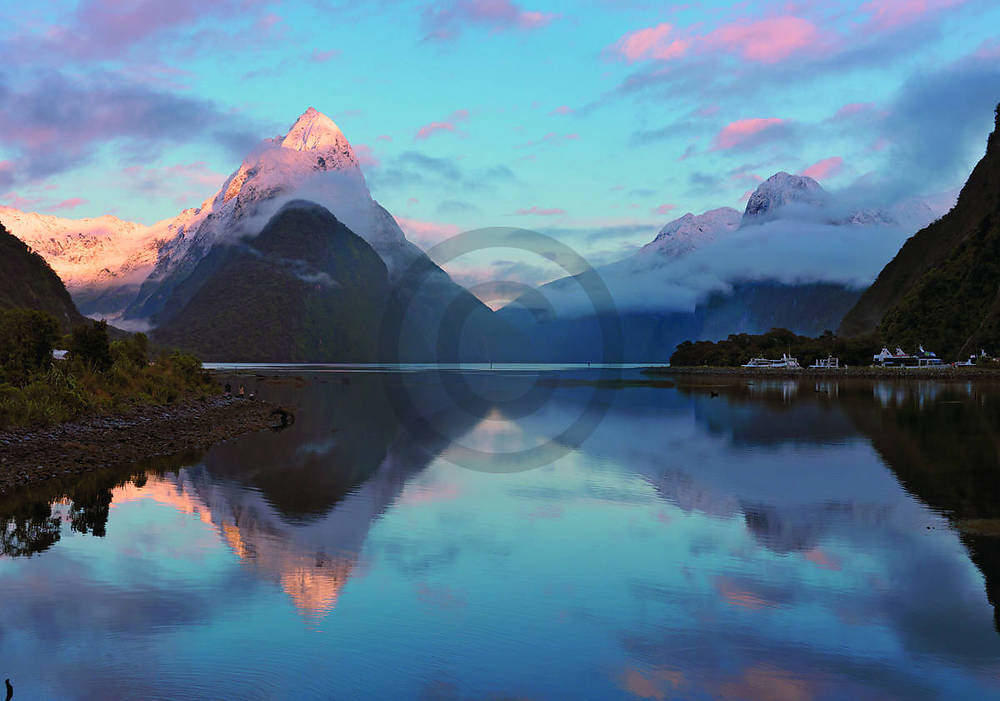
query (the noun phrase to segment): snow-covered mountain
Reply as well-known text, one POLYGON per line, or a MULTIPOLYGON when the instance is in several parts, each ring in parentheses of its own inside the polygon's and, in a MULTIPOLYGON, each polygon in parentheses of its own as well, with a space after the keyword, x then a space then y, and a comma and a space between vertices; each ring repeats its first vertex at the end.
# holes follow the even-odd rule
MULTIPOLYGON (((396 360, 432 360, 485 359, 497 326, 488 308, 453 280, 406 237, 393 216, 372 198, 353 147, 335 122, 311 107, 298 118, 286 134, 263 141, 202 205, 147 227, 107 217, 83 222, 9 211, 13 233, 29 241, 69 281, 78 304, 89 314, 105 316, 126 329, 153 329, 154 338, 170 324, 175 331, 195 319, 210 326, 217 320, 204 317, 215 306, 206 303, 206 295, 215 295, 229 313, 226 326, 238 339, 259 332, 245 306, 266 304, 273 311, 303 303, 304 291, 287 300, 289 290, 232 270, 233 261, 249 261, 256 250, 251 243, 281 208, 295 199, 320 206, 336 217, 324 231, 304 235, 286 234, 280 243, 285 257, 276 263, 293 272, 319 254, 309 246, 341 225, 362 239, 362 247, 370 247, 382 262, 382 286, 388 285, 382 313, 364 321, 372 335, 388 330, 388 345, 380 349, 396 360), (441 354, 441 336, 463 340, 441 354), (238 281, 241 293, 223 280, 238 281), (197 310, 187 306, 200 294, 197 310), (400 342, 393 346, 396 331, 400 342)), ((323 329, 349 305, 342 291, 378 281, 364 279, 363 269, 351 272, 350 286, 335 280, 319 298, 323 329)), ((315 328, 298 328, 290 342, 316 341, 315 328)), ((336 360, 338 350, 322 343, 315 360, 336 360)), ((206 358, 224 352, 211 348, 201 350, 206 358)), ((329 241, 323 238, 321 248, 331 255, 329 241)))
POLYGON ((741 214, 736 210, 726 206, 696 215, 690 212, 668 223, 661 228, 654 240, 643 246, 635 256, 635 260, 648 264, 656 260, 677 258, 713 241, 728 232, 736 230, 740 224, 741 214))
POLYGON ((807 176, 778 172, 760 184, 749 198, 743 216, 741 226, 759 224, 780 219, 813 219, 836 225, 885 226, 899 226, 917 230, 934 220, 942 212, 936 212, 925 200, 918 198, 905 199, 888 207, 851 206, 849 201, 840 201, 829 193, 815 180, 807 176))
POLYGON ((595 276, 564 277, 540 287, 542 298, 527 295, 499 311, 499 316, 519 328, 533 346, 524 351, 525 359, 553 361, 588 360, 608 337, 607 330, 621 324, 624 359, 631 361, 667 360, 678 342, 688 339, 716 340, 732 333, 759 333, 778 326, 811 336, 836 327, 883 261, 891 257, 905 236, 932 221, 937 214, 924 201, 913 199, 885 208, 860 208, 852 193, 828 193, 812 178, 780 172, 763 181, 750 196, 744 213, 727 207, 696 214, 689 213, 665 225, 649 243, 627 258, 599 267, 595 276), (610 293, 614 308, 593 308, 603 287, 610 293))
POLYGON ((62 280, 84 314, 114 316, 121 308, 122 300, 104 307, 98 302, 111 291, 130 288, 134 294, 156 264, 160 247, 164 242, 162 233, 144 225, 108 215, 95 218, 74 219, 17 210, 13 208, 0 206, 0 220, 8 230, 45 258, 62 280))
POLYGON ((793 175, 783 171, 775 174, 760 184, 749 198, 743 216, 743 224, 756 223, 772 219, 778 215, 778 211, 793 204, 798 204, 810 207, 823 207, 830 197, 818 182, 809 176, 793 175))
POLYGON ((242 237, 255 235, 272 214, 290 199, 305 199, 324 205, 343 223, 369 243, 383 259, 390 271, 390 279, 423 254, 418 248, 407 240, 393 217, 372 198, 352 147, 338 126, 325 115, 310 107, 297 120, 287 134, 263 142, 201 207, 189 210, 154 226, 168 241, 160 250, 157 263, 139 293, 126 310, 126 318, 160 322, 177 312, 189 296, 181 285, 214 246, 237 242, 242 237))

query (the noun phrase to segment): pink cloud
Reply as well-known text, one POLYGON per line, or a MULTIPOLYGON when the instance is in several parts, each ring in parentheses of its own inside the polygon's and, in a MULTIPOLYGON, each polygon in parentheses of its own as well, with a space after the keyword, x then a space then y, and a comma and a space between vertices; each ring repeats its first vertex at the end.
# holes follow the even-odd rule
POLYGON ((204 2, 200 0, 172 0, 166 3, 159 0, 133 0, 125 4, 118 0, 86 0, 79 3, 71 17, 72 24, 64 26, 52 26, 44 37, 61 51, 83 57, 119 56, 134 45, 149 43, 156 35, 177 27, 195 25, 200 21, 213 16, 225 17, 241 9, 238 0, 220 0, 216 2, 204 2))
POLYGON ((455 111, 448 119, 443 121, 436 121, 420 127, 415 136, 416 140, 425 140, 435 133, 444 131, 451 132, 457 132, 458 128, 456 123, 467 120, 469 116, 469 111, 464 109, 455 111))
POLYGON ((427 249, 440 242, 458 234, 461 230, 458 226, 450 224, 426 221, 396 216, 395 219, 410 240, 423 248, 427 249))
POLYGON ((202 161, 160 167, 135 165, 124 168, 120 172, 122 187, 141 193, 145 196, 170 200, 182 207, 192 206, 203 201, 205 197, 224 182, 227 175, 213 171, 202 161))
POLYGON ((15 192, 11 191, 0 195, 0 201, 5 202, 7 206, 17 209, 24 210, 29 210, 35 207, 42 199, 35 197, 24 197, 15 192))
POLYGON ((414 197, 410 197, 407 201, 408 205, 412 205, 419 204, 419 199, 414 197))
POLYGON ((786 121, 779 118, 753 118, 734 121, 723 128, 716 136, 714 142, 714 149, 723 150, 752 145, 760 136, 785 125, 786 121))
POLYGON ((705 36, 705 42, 710 46, 715 46, 739 54, 747 60, 766 63, 774 63, 806 48, 815 48, 822 38, 816 26, 808 20, 792 16, 781 16, 748 23, 740 22, 724 25, 705 36))
POLYGON ((310 61, 317 63, 324 63, 341 55, 341 51, 334 49, 333 50, 321 51, 318 49, 314 49, 310 56, 310 61))
POLYGON ((431 122, 431 123, 421 127, 414 138, 422 140, 429 138, 433 134, 440 131, 446 131, 453 132, 456 130, 456 126, 450 122, 431 122))
POLYGON ((393 137, 389 135, 385 134, 382 134, 377 137, 378 142, 379 141, 391 142, 393 141, 393 137))
POLYGON ((876 104, 869 102, 854 102, 848 103, 839 108, 832 118, 834 120, 839 120, 847 118, 873 110, 876 104))
POLYGON ((428 7, 424 12, 423 19, 427 39, 436 40, 450 40, 459 36, 464 26, 480 26, 494 32, 513 30, 533 30, 546 26, 556 19, 559 15, 522 9, 519 5, 511 0, 453 0, 428 7))
POLYGON ((819 161, 808 167, 801 172, 801 175, 807 176, 817 180, 822 180, 836 175, 843 168, 843 158, 838 156, 833 156, 819 161))
POLYGON ((644 28, 625 35, 613 45, 612 51, 631 63, 639 60, 646 59, 668 60, 682 56, 690 46, 691 41, 682 39, 667 40, 672 31, 673 27, 670 23, 662 23, 653 27, 644 28))
POLYGON ((550 114, 567 115, 573 113, 573 109, 565 105, 561 105, 553 110, 550 114))
POLYGON ((360 143, 352 145, 359 164, 363 168, 367 167, 374 168, 379 166, 380 162, 373 152, 370 145, 360 143))
POLYGON ((891 143, 887 138, 883 137, 879 137, 872 145, 870 149, 871 151, 878 152, 884 151, 891 143))
POLYGON ((984 40, 977 48, 973 55, 975 57, 979 59, 1000 59, 1000 40, 984 40))
MULTIPOLYGON (((149 183, 157 181, 166 181, 183 184, 207 191, 218 187, 225 179, 225 174, 212 171, 203 160, 185 164, 178 164, 162 167, 149 167, 138 165, 126 167, 121 171, 127 176, 135 181, 145 180, 149 183)), ((150 189, 147 187, 140 187, 140 189, 150 189)))
POLYGON ((60 211, 73 209, 87 203, 88 201, 81 198, 77 197, 64 200, 58 203, 43 208, 47 211, 60 211))
POLYGON ((653 213, 661 215, 665 215, 672 211, 676 209, 676 205, 672 204, 661 204, 653 210, 653 213))
POLYGON ((525 215, 546 216, 557 216, 566 214, 565 210, 557 208, 544 209, 537 206, 533 206, 529 208, 517 210, 516 215, 525 216, 525 215))
POLYGON ((965 0, 870 0, 859 8, 861 12, 870 15, 872 27, 881 30, 891 30, 910 24, 921 19, 924 15, 964 4, 965 0))

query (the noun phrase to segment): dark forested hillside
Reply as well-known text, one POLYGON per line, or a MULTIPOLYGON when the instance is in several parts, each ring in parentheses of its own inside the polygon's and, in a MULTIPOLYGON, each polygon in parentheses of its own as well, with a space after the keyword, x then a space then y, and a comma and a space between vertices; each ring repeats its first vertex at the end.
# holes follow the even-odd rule
POLYGON ((911 237, 843 320, 840 333, 851 335, 876 331, 888 342, 910 347, 921 343, 944 357, 960 357, 984 348, 992 352, 1000 352, 1000 109, 996 113, 997 127, 988 140, 986 154, 976 166, 964 187, 954 208, 946 215, 911 237))
POLYGON ((205 270, 204 280, 183 309, 153 333, 157 342, 193 351, 210 360, 253 361, 373 361, 377 353, 377 334, 388 291, 386 266, 372 248, 324 208, 311 202, 293 201, 273 216, 258 236, 235 246, 218 247, 198 265, 205 270))
POLYGON ((12 235, 0 223, 0 309, 25 308, 47 312, 56 318, 64 333, 75 325, 86 321, 77 309, 61 280, 40 255, 33 252, 21 241, 12 235))

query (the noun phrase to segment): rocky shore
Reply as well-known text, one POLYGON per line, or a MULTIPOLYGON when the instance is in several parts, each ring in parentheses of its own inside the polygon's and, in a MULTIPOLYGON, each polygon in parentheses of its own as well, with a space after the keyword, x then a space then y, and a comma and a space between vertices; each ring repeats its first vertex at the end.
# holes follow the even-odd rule
POLYGON ((1000 368, 957 367, 947 366, 935 368, 895 368, 857 367, 834 369, 811 369, 807 368, 796 370, 761 368, 721 367, 699 366, 700 367, 653 367, 642 370, 643 374, 656 377, 677 376, 723 376, 746 377, 793 378, 822 378, 826 379, 851 378, 917 380, 951 380, 956 381, 985 380, 1000 381, 1000 368))
POLYGON ((18 488, 55 478, 64 478, 94 470, 133 463, 146 459, 202 447, 243 434, 267 428, 281 421, 272 415, 276 407, 268 402, 217 397, 201 401, 190 401, 167 407, 142 407, 127 415, 95 417, 39 429, 17 429, 0 432, 0 496, 18 488))

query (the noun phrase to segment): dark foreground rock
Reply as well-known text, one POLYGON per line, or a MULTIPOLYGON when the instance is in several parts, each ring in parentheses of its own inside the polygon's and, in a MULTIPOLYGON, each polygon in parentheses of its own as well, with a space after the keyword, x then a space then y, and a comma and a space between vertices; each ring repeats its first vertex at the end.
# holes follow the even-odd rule
POLYGON ((246 433, 267 428, 282 421, 273 415, 277 408, 268 402, 218 397, 206 400, 186 402, 167 407, 143 407, 125 416, 91 418, 40 429, 19 429, 0 432, 0 495, 31 484, 99 469, 129 464, 153 457, 199 448, 246 433))

